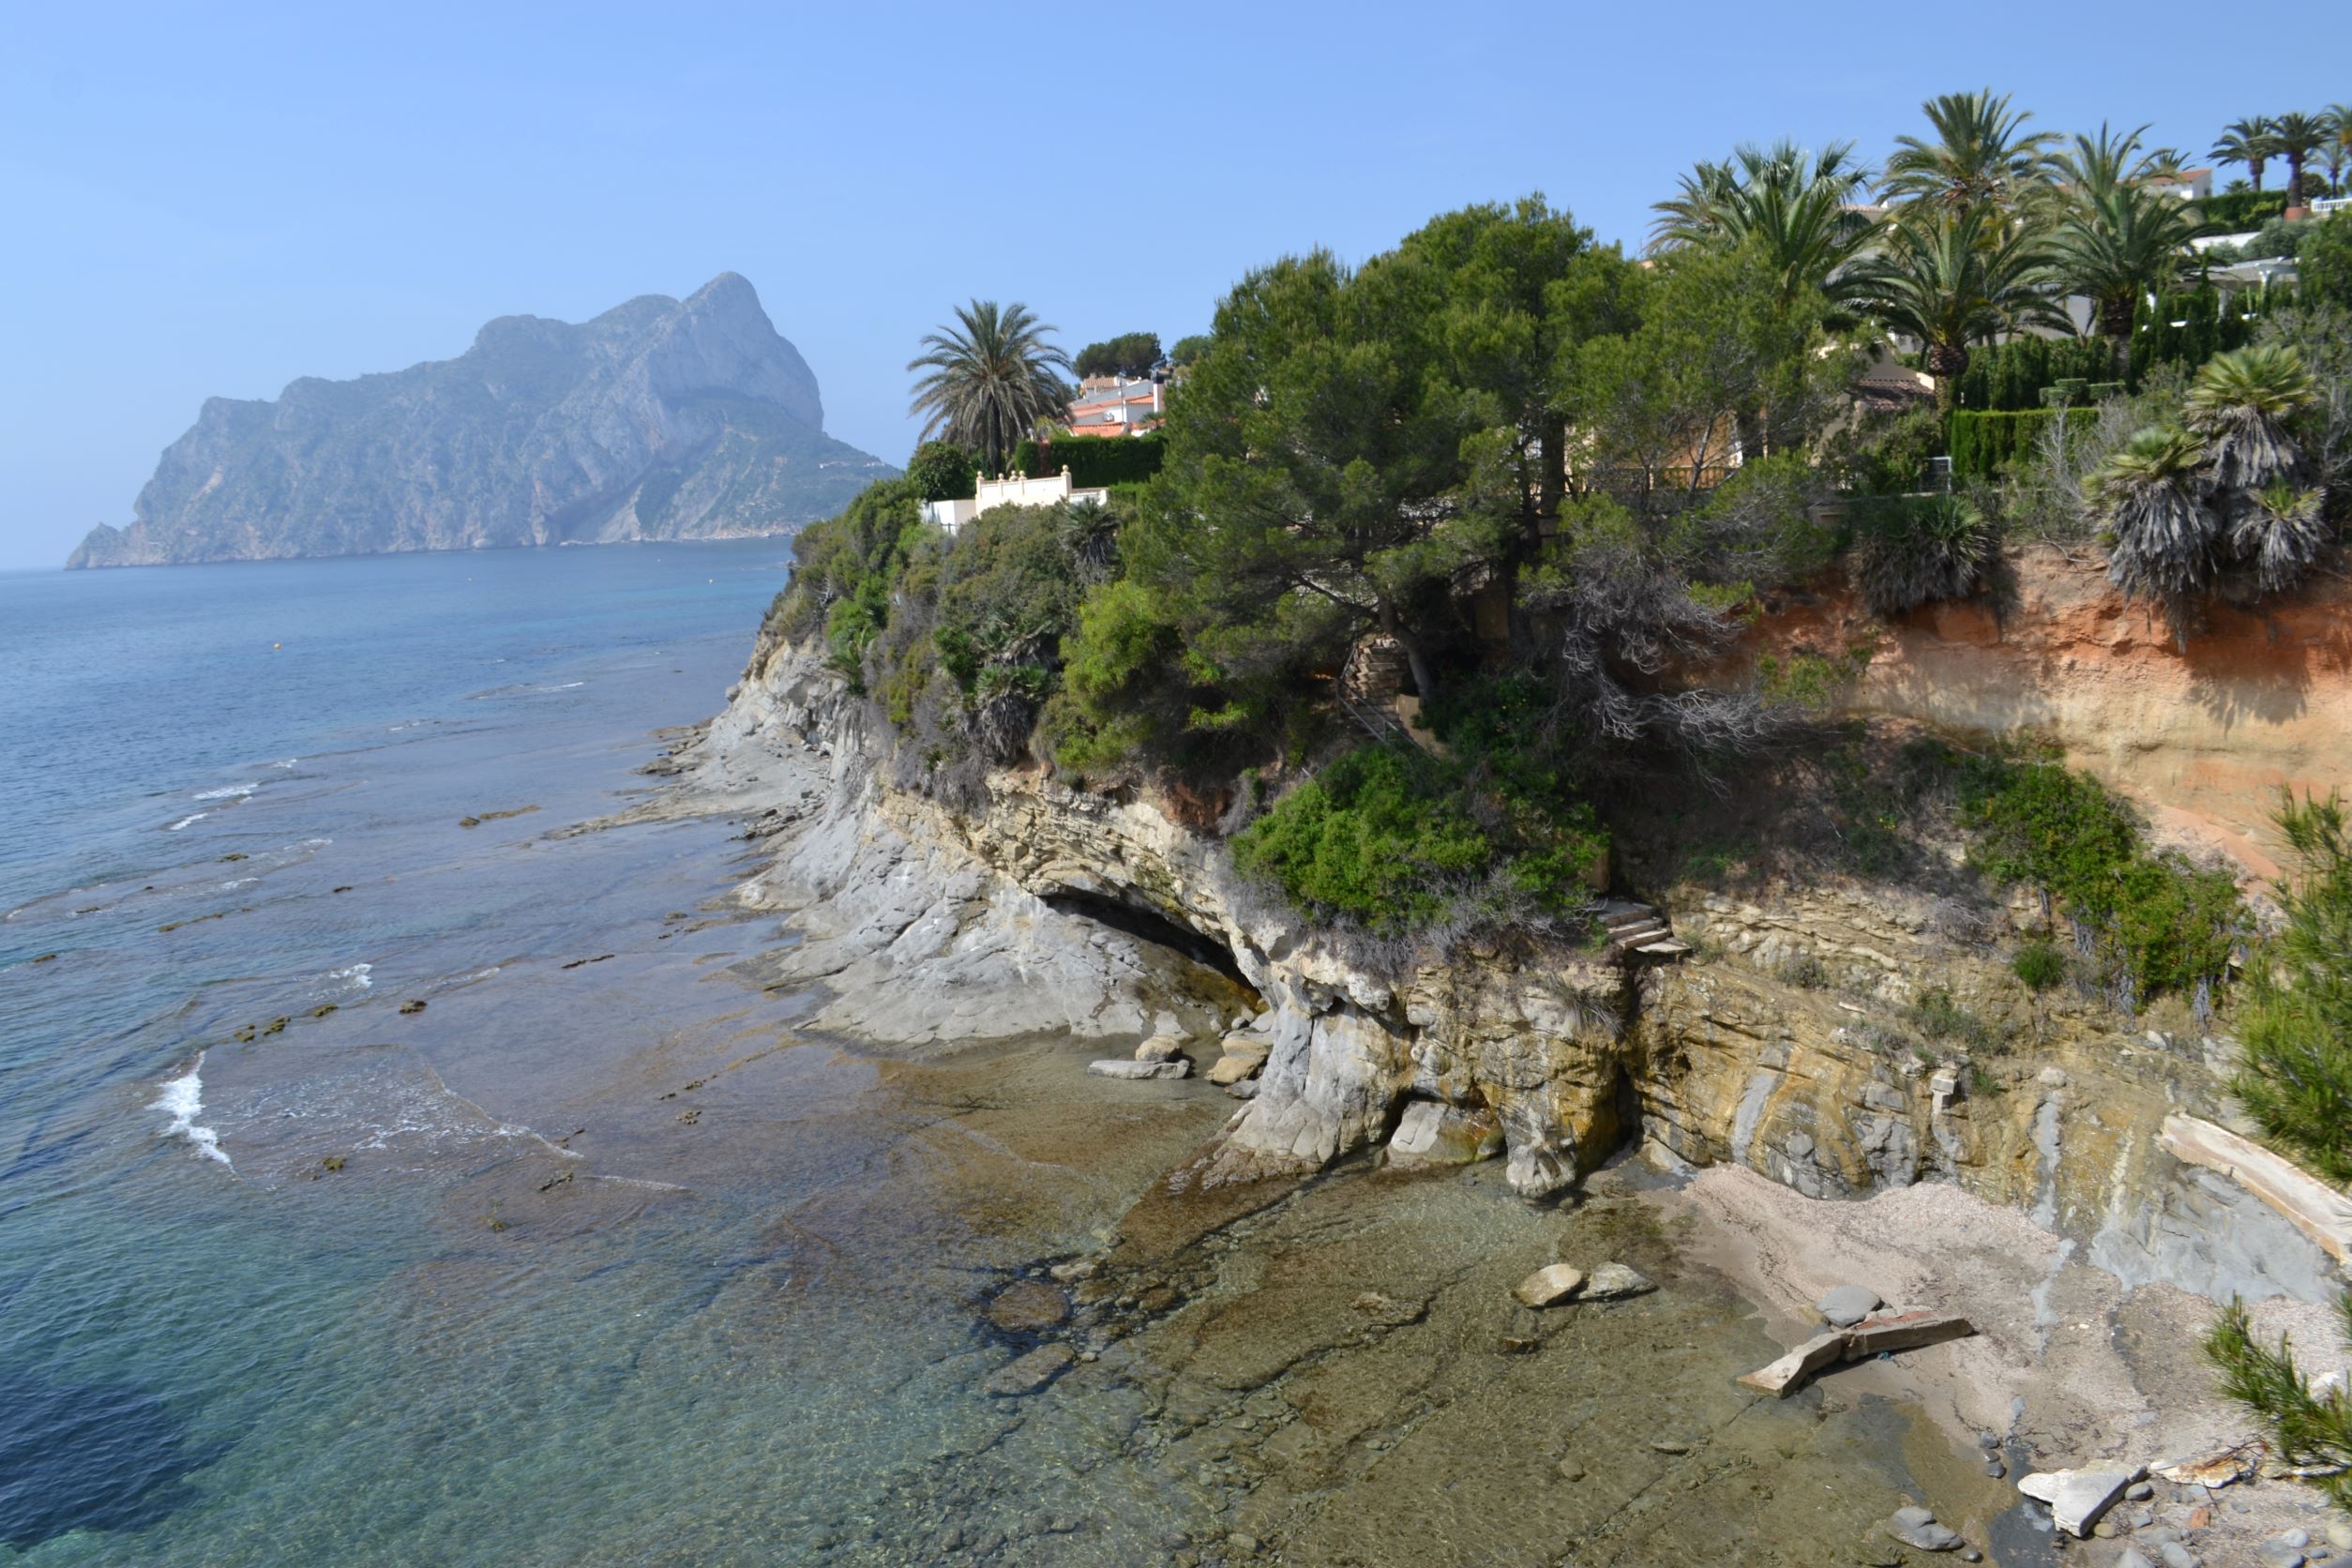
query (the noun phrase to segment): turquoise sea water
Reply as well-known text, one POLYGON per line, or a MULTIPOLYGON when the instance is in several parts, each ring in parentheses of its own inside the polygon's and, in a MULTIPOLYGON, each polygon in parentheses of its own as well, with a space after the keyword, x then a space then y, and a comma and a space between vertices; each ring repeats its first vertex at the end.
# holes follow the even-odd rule
POLYGON ((1942 1442, 1887 1411, 1823 1420, 1816 1399, 1753 1410, 1729 1380, 1777 1350, 1722 1281, 1683 1270, 1627 1205, 1584 1217, 1518 1204, 1491 1167, 1418 1182, 1343 1171, 1224 1231, 1175 1201, 1130 1214, 1234 1108, 1203 1082, 1130 1085, 1086 1075, 1087 1047, 1053 1038, 900 1057, 803 1033, 806 999, 750 985, 734 963, 788 938, 725 901, 761 858, 724 819, 561 833, 638 798, 659 730, 706 717, 740 669, 788 551, 762 542, 0 577, 0 1564, 1244 1562, 1271 1531, 1289 1562, 1640 1564, 1726 1560, 1798 1562, 1882 1516, 1942 1442), (994 1396, 988 1380, 1058 1328, 1001 1310, 1007 1286, 1060 1303, 1044 1271, 1126 1238, 1076 1320, 1079 1359, 1036 1397, 994 1396), (1607 1250, 1670 1280, 1626 1309, 1526 1322, 1507 1288, 1541 1261, 1607 1250), (1677 1481, 1649 1438, 1707 1434, 1677 1481), (1779 1486, 1779 1517, 1756 1515, 1758 1474, 1779 1486))

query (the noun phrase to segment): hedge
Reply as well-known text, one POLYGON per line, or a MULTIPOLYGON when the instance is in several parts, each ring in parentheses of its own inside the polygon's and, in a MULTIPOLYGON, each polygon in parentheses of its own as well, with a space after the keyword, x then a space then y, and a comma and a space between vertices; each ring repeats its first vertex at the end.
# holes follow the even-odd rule
POLYGON ((2283 215, 2287 204, 2284 191, 2247 192, 2215 194, 2198 204, 2202 217, 2216 233, 2238 233, 2256 230, 2267 220, 2283 215))
POLYGON ((1958 408, 2001 411, 2031 410, 2044 405, 2043 391, 2060 382, 2106 383, 2115 373, 2112 344, 2103 339, 2043 338, 2030 337, 1975 351, 1955 386, 1958 408))
POLYGON ((2091 407, 2075 407, 2061 411, 2048 408, 2008 411, 1954 410, 1951 417, 1950 446, 1952 478, 1993 477, 2019 456, 2031 453, 2050 421, 2063 415, 2078 432, 2094 427, 2099 412, 2091 407))
POLYGON ((1141 482, 1154 475, 1162 466, 1164 446, 1157 434, 1137 437, 1069 438, 1042 445, 1026 439, 1016 446, 1012 459, 1014 469, 1031 477, 1048 476, 1067 465, 1076 488, 1090 489, 1141 482))

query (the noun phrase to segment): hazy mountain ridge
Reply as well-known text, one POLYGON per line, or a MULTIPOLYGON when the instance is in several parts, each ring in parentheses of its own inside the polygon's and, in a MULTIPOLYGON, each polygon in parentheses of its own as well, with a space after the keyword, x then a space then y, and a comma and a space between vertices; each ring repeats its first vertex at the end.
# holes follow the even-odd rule
POLYGON ((67 564, 75 567, 369 553, 418 550, 704 537, 770 532, 837 511, 861 487, 894 471, 875 458, 824 435, 819 385, 798 352, 775 330, 747 280, 729 272, 683 301, 646 294, 579 324, 520 315, 489 322, 463 355, 342 382, 302 377, 274 400, 207 399, 193 427, 166 451, 136 503, 130 526, 95 528, 67 564))

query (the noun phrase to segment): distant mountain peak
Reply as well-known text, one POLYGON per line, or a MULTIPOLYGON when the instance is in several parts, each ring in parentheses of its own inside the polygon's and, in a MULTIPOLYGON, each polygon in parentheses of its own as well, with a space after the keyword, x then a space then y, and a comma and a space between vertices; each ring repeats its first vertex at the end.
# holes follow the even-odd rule
POLYGON ((795 348, 776 330, 748 279, 724 271, 685 299, 641 295, 580 324, 518 314, 486 323, 463 355, 342 382, 298 378, 275 400, 206 399, 195 425, 167 450, 136 503, 130 526, 95 528, 68 564, 85 566, 772 533, 837 511, 862 485, 896 471, 825 435, 818 382, 795 348))

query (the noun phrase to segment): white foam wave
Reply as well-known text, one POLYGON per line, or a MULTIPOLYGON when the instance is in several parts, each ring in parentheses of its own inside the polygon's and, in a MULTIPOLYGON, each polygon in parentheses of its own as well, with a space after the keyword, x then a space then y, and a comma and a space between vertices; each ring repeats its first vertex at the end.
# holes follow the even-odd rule
POLYGON ((330 972, 326 978, 334 980, 349 980, 364 990, 372 988, 370 976, 372 966, 367 963, 359 963, 330 972))
POLYGON ((211 813, 200 811, 189 815, 169 825, 165 831, 179 831, 206 817, 211 813))
POLYGON ((165 1136, 184 1136, 201 1153, 234 1169, 229 1156, 220 1147, 217 1131, 195 1121, 202 1110, 202 1089, 201 1071, 205 1055, 200 1052, 184 1076, 166 1081, 149 1108, 165 1112, 171 1119, 165 1136))
POLYGON ((258 783, 244 783, 216 789, 197 793, 192 798, 199 801, 235 799, 241 800, 250 795, 261 787, 258 783))
POLYGON ((300 760, 299 758, 291 758, 269 764, 277 769, 290 770, 296 766, 300 760))

